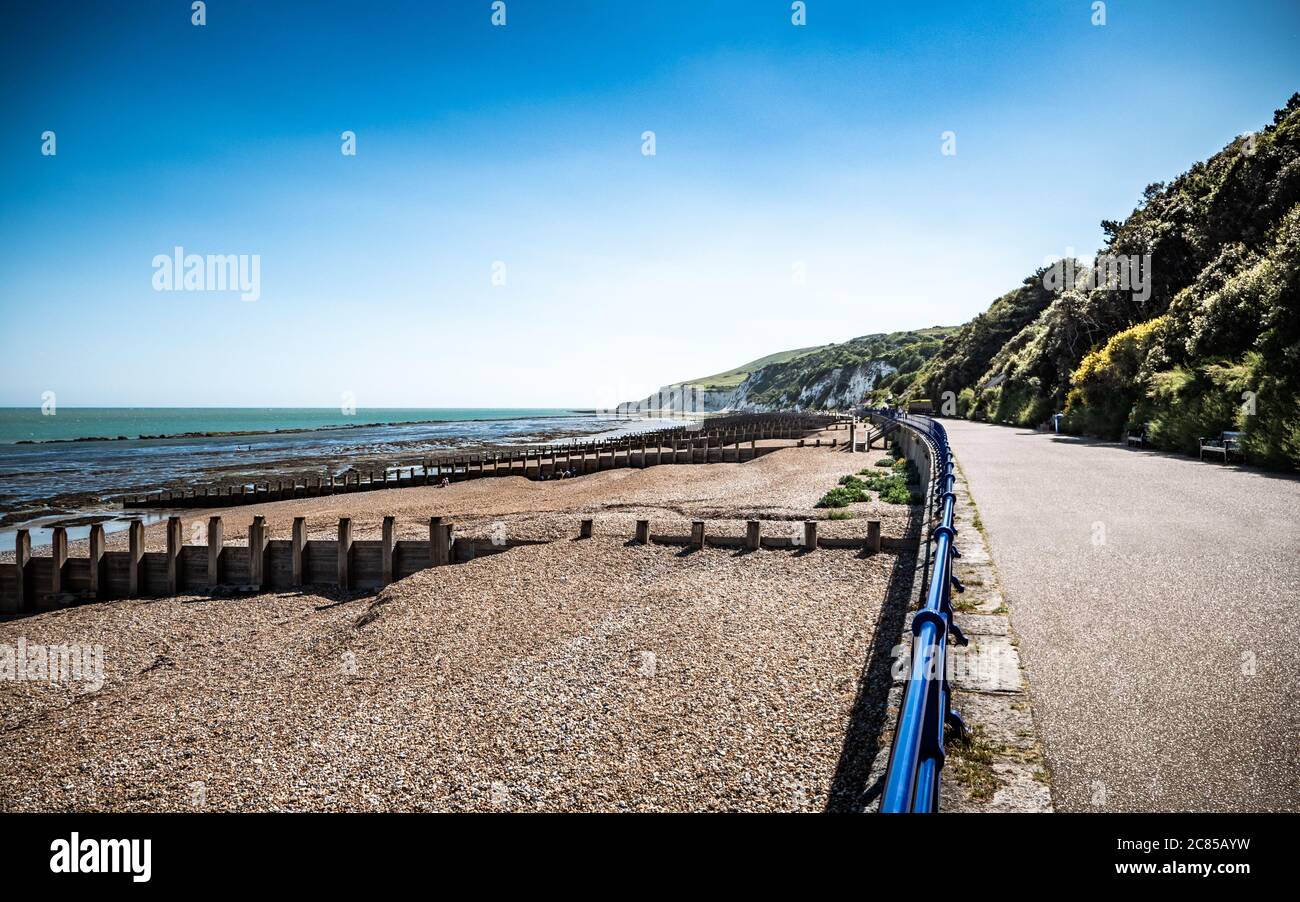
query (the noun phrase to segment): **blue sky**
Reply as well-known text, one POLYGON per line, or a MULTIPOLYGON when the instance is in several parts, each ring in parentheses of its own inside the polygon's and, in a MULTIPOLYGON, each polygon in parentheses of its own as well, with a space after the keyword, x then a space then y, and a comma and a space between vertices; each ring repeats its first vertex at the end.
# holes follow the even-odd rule
POLYGON ((807 25, 794 27, 786 1, 676 3, 507 0, 507 25, 493 27, 489 0, 408 4, 208 2, 206 26, 192 26, 189 2, 54 2, 0 12, 3 115, 0 119, 0 404, 34 406, 51 390, 61 405, 335 406, 350 391, 359 406, 605 405, 783 349, 969 319, 1052 255, 1096 249, 1101 219, 1127 216, 1147 183, 1171 178, 1241 133, 1262 127, 1300 84, 1300 3, 1108 2, 1105 27, 1092 26, 1090 1, 893 4, 807 0, 807 25), (152 259, 179 246, 198 254, 260 254, 261 296, 251 303, 230 292, 155 292, 152 259), (356 132, 356 156, 340 153, 342 131, 356 132), (57 133, 57 155, 40 154, 45 130, 57 133), (943 132, 956 132, 956 155, 941 154, 943 132), (656 155, 642 155, 643 131, 655 131, 656 155), (505 263, 505 285, 491 283, 496 262, 505 263))

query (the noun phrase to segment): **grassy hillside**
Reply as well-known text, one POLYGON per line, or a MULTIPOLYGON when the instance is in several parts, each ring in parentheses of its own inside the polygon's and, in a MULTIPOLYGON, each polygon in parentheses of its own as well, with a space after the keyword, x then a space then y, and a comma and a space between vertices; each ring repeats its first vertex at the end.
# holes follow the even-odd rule
POLYGON ((1125 220, 1102 222, 1109 239, 1094 266, 1108 255, 1150 255, 1149 292, 1139 293, 1112 285, 1044 290, 1041 270, 957 332, 906 389, 912 397, 955 393, 960 415, 1030 426, 1044 421, 1053 411, 1064 411, 1067 430, 1110 438, 1147 423, 1156 446, 1194 452, 1197 439, 1230 428, 1246 432, 1246 451, 1256 462, 1300 468, 1300 95, 1295 95, 1264 130, 1242 137, 1171 182, 1148 185, 1138 206, 1125 220))
POLYGON ((707 390, 725 391, 735 388, 754 372, 769 364, 784 363, 821 349, 824 345, 775 353, 749 362, 730 370, 707 377, 690 380, 679 384, 707 390))
POLYGON ((920 330, 863 336, 846 342, 808 351, 786 361, 768 365, 756 371, 748 402, 776 407, 799 405, 808 408, 826 407, 833 400, 845 399, 854 404, 886 396, 911 384, 917 372, 928 359, 938 352, 944 341, 954 330, 948 327, 934 327, 920 330), (856 369, 874 364, 892 371, 875 382, 873 389, 864 397, 860 392, 847 397, 856 369), (801 393, 816 386, 821 388, 800 402, 801 393))

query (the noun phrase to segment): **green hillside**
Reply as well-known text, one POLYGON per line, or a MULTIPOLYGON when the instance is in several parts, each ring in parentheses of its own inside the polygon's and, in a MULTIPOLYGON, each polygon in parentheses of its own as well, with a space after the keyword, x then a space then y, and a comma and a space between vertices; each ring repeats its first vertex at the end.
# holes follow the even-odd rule
POLYGON ((707 390, 725 391, 733 389, 745 380, 749 375, 767 365, 787 362, 818 350, 826 346, 818 346, 775 353, 749 362, 727 371, 712 376, 690 380, 679 384, 707 390))
POLYGON ((894 371, 877 381, 870 392, 865 395, 859 393, 847 400, 855 404, 888 396, 909 386, 923 364, 938 351, 954 330, 949 327, 932 327, 919 330, 869 335, 807 351, 785 361, 767 365, 756 371, 747 402, 775 407, 794 406, 805 389, 818 389, 800 405, 814 409, 827 406, 831 398, 844 398, 857 367, 875 363, 894 371))
POLYGON ((1148 185, 1138 206, 1123 220, 1102 222, 1108 241, 1095 259, 1039 269, 965 325, 859 337, 844 343, 781 352, 688 384, 726 392, 749 380, 744 405, 814 409, 924 397, 960 416, 1031 427, 1045 423, 1054 412, 1063 412, 1065 430, 1112 439, 1144 426, 1155 447, 1196 453, 1197 439, 1231 429, 1245 433, 1244 449, 1254 463, 1300 469, 1300 97, 1297 93, 1263 130, 1235 139, 1221 151, 1170 182, 1148 185), (1122 260, 1125 281, 1110 278, 1062 280, 1061 272, 1114 274, 1122 260))
POLYGON ((958 415, 1028 426, 1040 424, 1055 411, 1063 411, 1066 430, 1112 439, 1145 424, 1156 447, 1195 453, 1198 438, 1234 428, 1247 434, 1244 445, 1250 460, 1276 466, 1300 468, 1300 97, 1297 93, 1263 130, 1235 139, 1221 151, 1170 182, 1148 185, 1139 204, 1125 220, 1102 222, 1108 240, 1093 267, 1111 258, 1150 257, 1149 280, 1142 293, 1103 282, 1045 291, 1042 269, 963 328, 920 370, 907 392, 913 397, 955 394, 958 415))

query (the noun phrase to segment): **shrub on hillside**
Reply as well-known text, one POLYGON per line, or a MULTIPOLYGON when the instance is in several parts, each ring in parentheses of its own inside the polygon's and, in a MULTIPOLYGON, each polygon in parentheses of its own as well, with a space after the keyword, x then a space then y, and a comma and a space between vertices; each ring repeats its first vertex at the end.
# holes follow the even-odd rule
POLYGON ((1141 393, 1139 374, 1166 318, 1162 316, 1136 325, 1113 336, 1101 347, 1086 355, 1071 376, 1071 386, 1064 408, 1066 416, 1064 424, 1069 431, 1086 433, 1113 440, 1118 438, 1132 419, 1133 407, 1141 393))

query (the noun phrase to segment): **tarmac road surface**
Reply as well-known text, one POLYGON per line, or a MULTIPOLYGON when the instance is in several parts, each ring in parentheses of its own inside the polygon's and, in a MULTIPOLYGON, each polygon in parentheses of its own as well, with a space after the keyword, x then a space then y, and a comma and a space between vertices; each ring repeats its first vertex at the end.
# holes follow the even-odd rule
POLYGON ((1300 811, 1300 478, 1012 427, 946 420, 945 425, 983 521, 1020 648, 1052 777, 1054 802, 1060 811, 1300 811))

